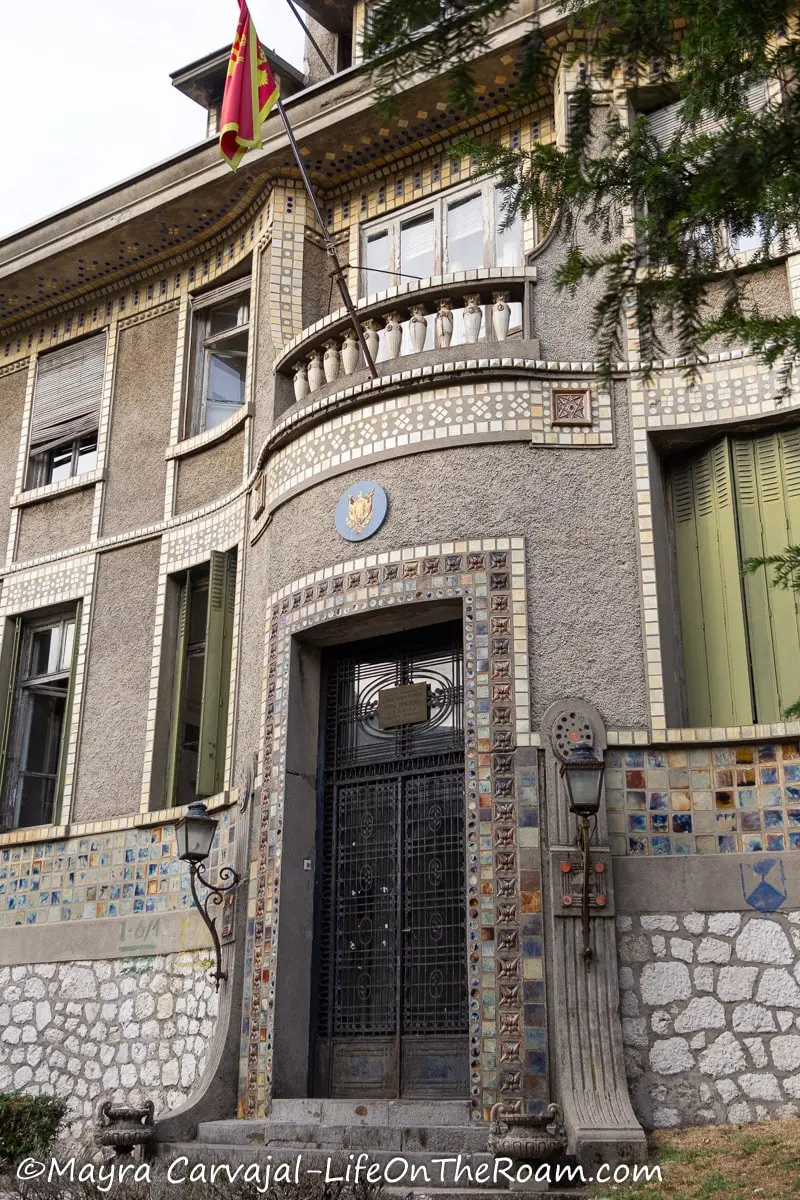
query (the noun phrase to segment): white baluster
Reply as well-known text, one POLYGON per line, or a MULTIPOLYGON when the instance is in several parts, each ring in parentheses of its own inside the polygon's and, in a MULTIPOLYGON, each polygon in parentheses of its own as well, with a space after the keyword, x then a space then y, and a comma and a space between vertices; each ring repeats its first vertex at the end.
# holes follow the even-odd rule
POLYGON ((306 363, 301 361, 295 364, 294 369, 294 378, 293 382, 295 398, 297 402, 302 401, 309 393, 309 384, 306 363))
POLYGON ((379 333, 380 327, 377 320, 373 318, 369 318, 364 322, 362 327, 364 332, 365 340, 373 362, 376 362, 379 348, 379 333))
POLYGON ((308 363, 308 380, 310 391, 313 392, 323 385, 325 377, 321 354, 319 350, 313 350, 309 356, 308 363))
POLYGON ((351 328, 345 335, 342 343, 341 352, 341 363, 345 374, 350 375, 354 372, 358 364, 360 351, 358 341, 355 333, 351 328))
POLYGON ((438 301, 435 323, 436 345, 441 348, 446 348, 450 346, 453 333, 453 323, 452 302, 450 298, 443 298, 438 301))
POLYGON ((471 294, 464 297, 463 319, 465 334, 466 343, 476 342, 479 338, 483 314, 479 295, 471 294))
POLYGON ((387 356, 390 360, 399 356, 402 339, 402 327, 400 314, 396 312, 390 312, 385 317, 385 341, 387 356))
POLYGON ((427 334, 427 320, 425 307, 422 303, 410 306, 410 319, 409 330, 413 353, 419 353, 424 350, 427 334))
POLYGON ((323 363, 325 379, 328 384, 335 382, 339 375, 340 367, 340 356, 338 343, 332 339, 325 342, 324 347, 324 352, 323 363))
POLYGON ((511 311, 508 303, 509 297, 509 291, 493 292, 492 315, 492 322, 495 341, 506 341, 511 315, 511 311))

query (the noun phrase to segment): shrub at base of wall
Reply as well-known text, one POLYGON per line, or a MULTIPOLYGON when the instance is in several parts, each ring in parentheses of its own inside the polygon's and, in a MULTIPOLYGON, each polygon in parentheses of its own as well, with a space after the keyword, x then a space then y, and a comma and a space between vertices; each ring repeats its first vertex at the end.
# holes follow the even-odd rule
POLYGON ((157 1116, 178 1107, 187 1100, 202 1072, 217 1013, 217 995, 208 976, 208 954, 197 951, 163 956, 0 967, 0 1090, 60 1096, 68 1101, 66 1136, 78 1140, 88 1140, 99 1097, 153 1100, 157 1116))
POLYGON ((764 914, 722 912, 626 916, 618 917, 622 1028, 629 1084, 636 1113, 646 1128, 729 1122, 742 1123, 773 1117, 788 1118, 800 1114, 800 912, 764 914))

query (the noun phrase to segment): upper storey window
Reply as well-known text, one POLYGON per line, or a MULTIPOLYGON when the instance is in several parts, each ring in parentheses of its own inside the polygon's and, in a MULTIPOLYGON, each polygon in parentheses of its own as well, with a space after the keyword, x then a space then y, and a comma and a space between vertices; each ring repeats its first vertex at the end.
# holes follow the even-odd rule
POLYGON ((223 424, 244 405, 250 322, 250 279, 241 279, 200 297, 193 298, 191 304, 191 339, 189 379, 184 436, 191 436, 223 424))
POLYGON ((37 364, 30 435, 27 486, 32 487, 62 481, 95 469, 97 465, 97 436, 106 354, 106 334, 100 333, 40 355, 37 364))
POLYGON ((391 287, 442 274, 499 266, 513 267, 522 265, 521 224, 518 215, 508 228, 504 228, 504 191, 491 179, 440 196, 369 226, 365 233, 362 255, 362 295, 370 295, 391 287))

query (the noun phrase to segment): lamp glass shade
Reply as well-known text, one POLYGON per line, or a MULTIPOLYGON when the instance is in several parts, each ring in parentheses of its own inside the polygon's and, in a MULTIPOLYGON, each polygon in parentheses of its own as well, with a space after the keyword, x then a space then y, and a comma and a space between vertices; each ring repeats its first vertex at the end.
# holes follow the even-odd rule
POLYGON ((183 861, 194 862, 203 862, 208 856, 212 846, 218 823, 213 817, 208 816, 205 806, 202 802, 193 802, 189 807, 186 815, 176 825, 176 837, 178 857, 183 861))
POLYGON ((588 816, 595 815, 599 810, 604 769, 604 761, 595 758, 590 748, 582 743, 573 749, 569 759, 561 767, 566 783, 570 810, 575 814, 588 816))

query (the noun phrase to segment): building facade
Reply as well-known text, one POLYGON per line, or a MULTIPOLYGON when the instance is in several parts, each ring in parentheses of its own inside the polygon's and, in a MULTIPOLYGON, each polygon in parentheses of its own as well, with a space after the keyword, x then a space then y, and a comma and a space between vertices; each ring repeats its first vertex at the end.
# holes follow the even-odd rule
MULTIPOLYGON (((332 284, 328 259, 276 116, 236 174, 220 161, 214 137, 227 53, 178 71, 172 81, 208 110, 208 139, 195 149, 0 243, 0 462, 2 777, 0 832, 0 1088, 69 1094, 75 1129, 85 1128, 100 1097, 141 1093, 154 1099, 165 1139, 189 1138, 204 1118, 266 1118, 283 1099, 463 1101, 483 1129, 494 1105, 533 1114, 559 1102, 574 1152, 585 1157, 642 1155, 642 1128, 797 1114, 800 1103, 800 725, 781 716, 800 688, 800 622, 795 598, 739 571, 743 559, 800 541, 800 400, 783 373, 735 347, 710 352, 694 384, 674 357, 641 374, 635 311, 629 313, 611 383, 601 378, 589 335, 591 288, 569 298, 552 284, 562 249, 534 218, 504 224, 502 190, 448 148, 464 128, 518 147, 565 139, 572 74, 563 24, 543 14, 553 68, 548 89, 524 111, 511 105, 516 56, 532 7, 522 2, 495 31, 479 64, 478 111, 468 121, 447 105, 445 79, 411 82, 393 118, 380 117, 358 59, 364 4, 306 4, 337 73, 328 78, 311 52, 305 75, 276 60, 286 105, 379 369, 371 379, 332 284), (198 795, 220 821, 211 867, 233 866, 244 879, 220 920, 227 980, 214 991, 209 936, 191 904, 187 867, 176 857, 174 823, 198 795), (590 966, 583 960, 580 855, 559 762, 577 738, 605 758, 605 786, 592 843, 590 966)), ((785 253, 751 282, 764 311, 794 312, 800 304, 800 254, 785 253)), ((597 106, 632 112, 632 89, 610 79, 597 106)))

